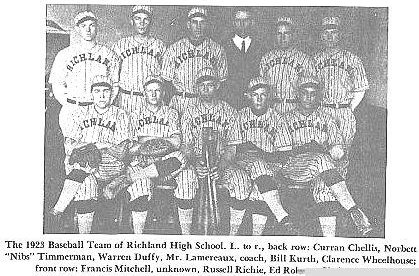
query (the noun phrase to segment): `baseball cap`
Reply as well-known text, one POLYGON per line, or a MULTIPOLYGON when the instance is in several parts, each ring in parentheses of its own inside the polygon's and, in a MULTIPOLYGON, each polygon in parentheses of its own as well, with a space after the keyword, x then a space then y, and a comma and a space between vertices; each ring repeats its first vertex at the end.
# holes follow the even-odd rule
POLYGON ((99 86, 105 86, 109 88, 112 88, 112 84, 113 84, 112 80, 107 76, 102 75, 98 75, 94 77, 93 76, 91 88, 93 89, 94 87, 99 86))
POLYGON ((200 7, 193 7, 188 13, 188 19, 191 19, 195 17, 200 17, 207 18, 208 16, 208 12, 206 8, 200 7))
POLYGON ((98 20, 94 13, 90 11, 83 11, 76 15, 75 19, 74 17, 74 22, 76 26, 88 20, 92 20, 96 22, 98 21, 98 20))
POLYGON ((145 87, 150 84, 153 83, 158 83, 162 85, 163 83, 163 78, 161 76, 157 75, 152 75, 148 76, 145 80, 144 85, 143 83, 143 87, 145 87))
POLYGON ((234 14, 234 18, 237 19, 244 19, 249 17, 249 14, 251 18, 253 15, 253 11, 252 13, 251 7, 243 7, 241 8, 236 8, 234 14))
POLYGON ((321 82, 320 81, 316 76, 306 75, 301 75, 297 80, 295 84, 295 87, 298 91, 298 89, 313 88, 317 90, 321 90, 322 86, 321 82))
POLYGON ((323 29, 339 29, 340 25, 341 25, 341 21, 339 17, 326 17, 322 19, 322 24, 323 29))
POLYGON ((213 80, 217 81, 218 79, 217 75, 213 69, 214 68, 208 67, 206 67, 197 72, 196 84, 209 80, 213 80))
POLYGON ((293 21, 292 18, 283 16, 281 16, 277 18, 277 25, 293 25, 293 21))
POLYGON ((270 87, 269 84, 266 79, 261 76, 257 76, 259 77, 252 78, 249 83, 248 88, 249 91, 254 91, 260 88, 268 88, 270 87))
POLYGON ((152 17, 153 13, 153 8, 151 6, 143 5, 135 5, 137 6, 133 6, 132 11, 132 16, 138 13, 142 13, 146 14, 150 17, 152 17))

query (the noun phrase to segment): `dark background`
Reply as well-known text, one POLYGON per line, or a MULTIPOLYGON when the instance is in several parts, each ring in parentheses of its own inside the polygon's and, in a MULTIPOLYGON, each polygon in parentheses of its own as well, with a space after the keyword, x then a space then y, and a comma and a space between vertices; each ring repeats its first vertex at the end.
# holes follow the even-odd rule
MULTIPOLYGON (((348 173, 348 185, 354 197, 374 224, 377 230, 374 236, 384 237, 385 212, 385 193, 387 116, 387 82, 388 8, 348 7, 253 7, 256 14, 256 24, 255 33, 270 46, 274 46, 274 24, 278 16, 292 16, 297 27, 296 42, 299 48, 310 54, 320 49, 318 41, 319 26, 323 16, 341 16, 344 37, 341 45, 359 56, 363 61, 370 85, 365 97, 355 112, 357 120, 357 131, 351 151, 351 161, 348 173)), ((47 77, 56 52, 70 42, 75 42, 79 38, 72 32, 74 16, 81 11, 92 10, 99 19, 99 30, 98 39, 102 44, 111 45, 120 38, 132 34, 130 19, 131 6, 81 5, 46 5, 46 19, 55 21, 64 29, 69 31, 69 36, 47 34, 46 75, 47 77)), ((55 201, 61 187, 64 175, 63 168, 63 139, 59 129, 57 117, 60 106, 46 93, 45 168, 44 208, 46 212, 55 201)), ((154 19, 152 30, 154 35, 169 44, 184 36, 186 28, 186 15, 191 6, 155 6, 154 19)), ((218 42, 227 37, 232 28, 231 21, 235 7, 213 7, 208 7, 212 23, 209 35, 218 42)))

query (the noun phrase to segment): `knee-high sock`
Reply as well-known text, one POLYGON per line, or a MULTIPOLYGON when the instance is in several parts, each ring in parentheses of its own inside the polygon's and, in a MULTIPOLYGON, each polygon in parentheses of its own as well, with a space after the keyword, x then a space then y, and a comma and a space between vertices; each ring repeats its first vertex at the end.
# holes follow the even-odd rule
POLYGON ((77 218, 78 228, 80 234, 87 234, 91 233, 92 224, 93 222, 94 212, 89 212, 91 213, 86 213, 82 214, 76 213, 77 218))
POLYGON ((330 217, 319 217, 320 224, 322 231, 324 237, 335 237, 336 231, 336 217, 334 216, 330 217))
POLYGON ((243 210, 237 210, 231 207, 230 208, 230 235, 235 236, 233 235, 237 235, 240 226, 242 222, 243 217, 245 213, 245 209, 243 210))
POLYGON ((64 182, 63 188, 60 195, 58 200, 53 209, 54 214, 55 213, 60 213, 64 212, 64 211, 70 203, 76 194, 78 189, 79 189, 80 183, 72 180, 66 179, 64 182))
POLYGON ((182 235, 190 235, 191 233, 192 217, 193 213, 193 209, 182 209, 178 207, 179 221, 181 229, 182 235))
POLYGON ((289 215, 288 214, 284 209, 281 203, 279 194, 278 190, 272 190, 262 194, 262 198, 267 204, 275 216, 278 222, 282 221, 282 219, 289 215))
POLYGON ((329 187, 331 190, 333 194, 341 205, 347 210, 348 210, 355 206, 356 205, 344 181, 341 181, 329 187))
POLYGON ((148 211, 136 212, 138 211, 132 211, 132 217, 133 229, 135 234, 142 234, 143 232, 147 216, 148 211))
POLYGON ((262 235, 265 228, 266 223, 267 219, 267 216, 262 215, 258 214, 252 214, 253 228, 252 235, 257 236, 258 236, 262 235))

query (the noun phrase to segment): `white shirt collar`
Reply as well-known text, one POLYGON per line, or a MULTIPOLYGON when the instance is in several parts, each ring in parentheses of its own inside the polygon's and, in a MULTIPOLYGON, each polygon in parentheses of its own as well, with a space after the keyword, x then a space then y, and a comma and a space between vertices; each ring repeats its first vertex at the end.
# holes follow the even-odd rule
POLYGON ((233 38, 234 45, 235 44, 238 48, 240 51, 242 46, 242 41, 245 41, 245 52, 247 52, 252 40, 249 35, 245 38, 243 38, 239 36, 236 34, 233 38))

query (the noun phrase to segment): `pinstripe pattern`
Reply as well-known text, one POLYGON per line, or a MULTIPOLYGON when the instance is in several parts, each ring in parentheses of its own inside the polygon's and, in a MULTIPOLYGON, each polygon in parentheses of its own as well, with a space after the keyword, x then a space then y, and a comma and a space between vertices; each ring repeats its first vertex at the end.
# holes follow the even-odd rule
POLYGON ((67 93, 66 97, 83 102, 92 102, 91 90, 92 78, 98 75, 106 75, 110 77, 114 83, 117 83, 119 79, 119 58, 113 51, 104 46, 97 44, 91 48, 83 48, 79 43, 68 47, 59 52, 56 57, 53 64, 49 81, 50 83, 65 84, 67 93))
POLYGON ((248 174, 243 170, 236 167, 230 167, 225 170, 223 175, 221 179, 221 183, 229 190, 230 196, 239 200, 243 200, 248 198, 251 191, 251 180, 248 174))
POLYGON ((338 109, 326 107, 322 107, 323 111, 326 113, 331 115, 336 120, 338 128, 342 134, 343 139, 343 143, 348 146, 352 144, 356 131, 356 120, 355 116, 350 108, 340 108, 338 109))
MULTIPOLYGON (((189 39, 184 38, 169 46, 163 58, 162 75, 167 80, 172 81, 179 92, 186 93, 196 94, 194 87, 196 80, 197 73, 204 68, 207 67, 213 68, 221 81, 226 79, 228 74, 226 55, 224 49, 220 45, 209 38, 205 38, 203 42, 196 46, 190 43, 189 39)), ((178 107, 181 105, 174 105, 174 107, 178 107)))
MULTIPOLYGON (((142 40, 133 36, 123 38, 114 44, 112 48, 121 60, 120 79, 119 84, 121 88, 127 91, 143 92, 144 90, 143 84, 148 76, 153 75, 159 75, 161 68, 163 55, 166 49, 166 47, 162 41, 150 36, 146 39, 142 40)), ((144 100, 142 96, 130 95, 120 93, 118 100, 119 106, 125 110, 132 112, 143 104, 144 100)))
POLYGON ((158 138, 166 138, 170 137, 175 134, 180 134, 180 123, 178 113, 176 110, 167 106, 161 106, 157 112, 150 111, 145 104, 137 109, 132 115, 132 125, 134 137, 145 136, 152 136, 158 138))
POLYGON ((79 187, 74 198, 75 201, 86 200, 96 199, 98 195, 98 184, 96 179, 93 175, 89 175, 83 182, 79 187))
MULTIPOLYGON (((315 71, 313 61, 308 55, 294 48, 290 48, 288 49, 276 49, 269 52, 263 56, 260 62, 260 75, 266 78, 271 86, 274 88, 274 92, 273 97, 279 99, 296 99, 296 94, 294 90, 294 85, 299 75, 304 74, 314 75, 315 71)), ((286 112, 295 108, 297 106, 293 103, 277 103, 275 106, 275 110, 280 114, 286 112)))
POLYGON ((183 199, 193 199, 195 196, 199 185, 198 184, 198 179, 194 169, 192 168, 186 168, 179 173, 175 179, 177 184, 177 188, 174 191, 174 195, 176 198, 183 199))

